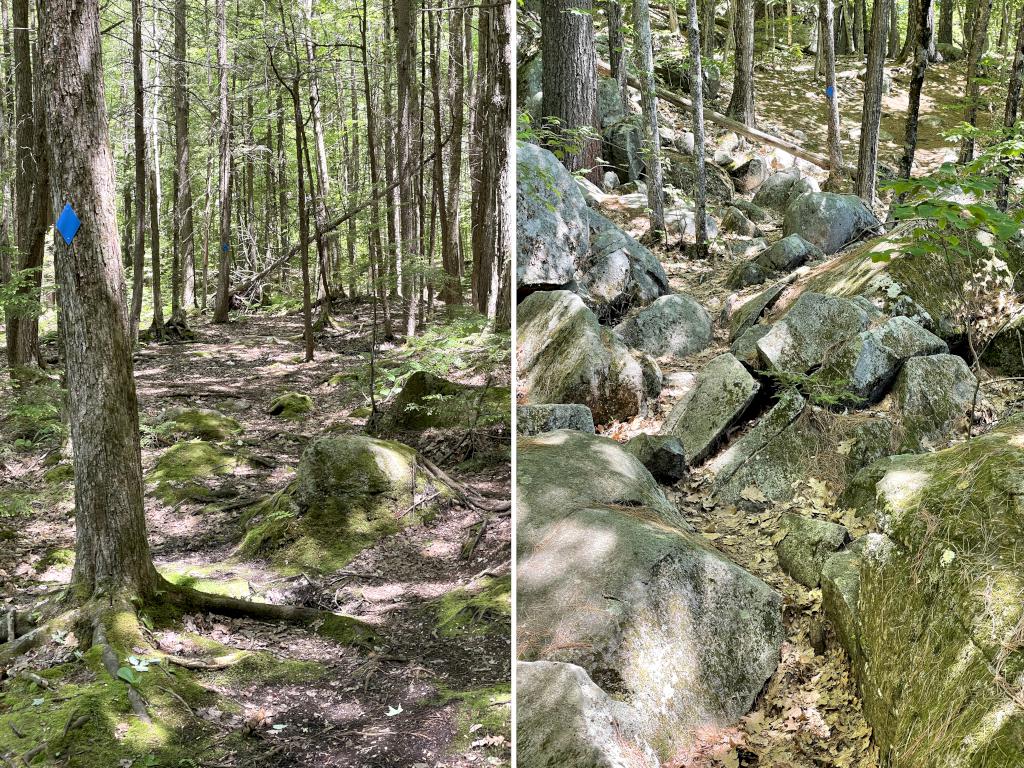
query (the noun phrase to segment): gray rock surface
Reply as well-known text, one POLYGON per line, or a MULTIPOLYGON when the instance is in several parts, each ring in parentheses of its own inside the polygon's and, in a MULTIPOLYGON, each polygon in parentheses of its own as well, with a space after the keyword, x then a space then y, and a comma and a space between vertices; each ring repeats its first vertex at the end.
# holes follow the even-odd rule
POLYGON ((592 413, 587 406, 579 404, 538 404, 534 405, 517 405, 517 432, 523 435, 531 435, 563 429, 576 430, 593 434, 595 429, 592 413))
POLYGON ((572 176, 551 153, 532 144, 520 143, 517 152, 517 250, 516 275, 518 288, 566 286, 575 279, 578 265, 590 250, 590 230, 586 203, 572 176))
POLYGON ((626 704, 612 699, 594 683, 584 669, 573 664, 543 661, 517 663, 517 764, 523 768, 659 768, 660 764, 652 749, 641 737, 637 713, 626 704))
POLYGON ((724 232, 729 232, 748 237, 760 236, 758 228, 753 222, 749 220, 741 210, 731 205, 723 216, 720 229, 724 232))
POLYGON ((809 517, 796 513, 784 513, 781 522, 785 535, 776 545, 780 567, 792 578, 807 587, 814 588, 819 585, 823 568, 830 557, 834 555, 847 541, 849 534, 845 527, 825 520, 809 517))
POLYGON ((787 287, 787 283, 783 282, 774 285, 763 291, 740 306, 730 318, 730 339, 734 341, 742 335, 757 322, 760 317, 771 307, 787 287))
POLYGON ((625 445, 625 450, 640 460, 657 481, 672 486, 687 474, 687 463, 683 443, 677 437, 642 433, 629 440, 625 445))
POLYGON ((761 157, 754 157, 730 171, 737 192, 743 194, 754 192, 771 175, 767 164, 761 157))
POLYGON ((629 351, 615 333, 601 326, 593 312, 586 307, 580 297, 568 291, 542 291, 530 295, 517 307, 517 353, 519 384, 527 393, 528 403, 577 403, 589 406, 596 422, 604 425, 618 419, 627 419, 637 414, 644 402, 644 374, 639 361, 629 351))
POLYGON ((657 357, 669 355, 681 357, 701 351, 710 344, 712 336, 710 316, 694 299, 682 294, 671 294, 660 298, 634 316, 617 326, 615 330, 628 345, 657 357))
POLYGON ((704 461, 723 437, 727 429, 739 420, 760 389, 760 385, 740 362, 731 353, 725 353, 712 359, 698 375, 695 386, 684 399, 675 406, 665 422, 662 432, 679 438, 682 442, 687 459, 692 466, 704 461))
POLYGON ((784 213, 789 203, 790 195, 794 185, 800 177, 799 171, 794 168, 778 172, 768 177, 760 186, 754 196, 752 203, 763 209, 771 210, 778 214, 784 213))
POLYGON ((767 278, 767 272, 760 264, 748 261, 741 261, 731 270, 727 278, 726 283, 727 287, 734 289, 742 289, 754 285, 759 285, 765 282, 767 278))
POLYGON ((880 222, 859 197, 823 192, 807 192, 790 201, 786 209, 783 226, 783 235, 798 234, 829 255, 835 253, 848 244, 874 233, 880 226, 880 222))
POLYGON ((801 266, 810 261, 824 257, 821 249, 806 240, 798 234, 793 234, 779 240, 757 256, 756 262, 766 269, 775 271, 788 272, 801 266))
POLYGON ((912 451, 944 445, 953 437, 966 434, 966 427, 974 400, 977 379, 962 358, 947 353, 932 356, 912 358, 904 364, 893 387, 894 402, 898 415, 902 448, 912 451))
POLYGON ((671 753, 701 728, 726 726, 744 715, 776 666, 783 637, 780 596, 762 582, 731 563, 690 532, 643 465, 612 440, 576 432, 557 432, 518 441, 519 512, 517 522, 518 601, 518 656, 525 661, 544 659, 581 665, 596 680, 614 682, 620 698, 640 714, 644 738, 671 753))
POLYGON ((770 329, 757 343, 760 361, 768 369, 793 374, 805 374, 825 361, 827 355, 868 327, 868 317, 864 309, 846 299, 808 292, 802 294, 781 319, 773 324, 770 329))
POLYGON ((643 131, 638 117, 630 116, 612 122, 603 132, 603 152, 602 156, 607 163, 606 167, 616 172, 620 179, 628 181, 638 181, 644 176, 645 164, 643 158, 643 131))

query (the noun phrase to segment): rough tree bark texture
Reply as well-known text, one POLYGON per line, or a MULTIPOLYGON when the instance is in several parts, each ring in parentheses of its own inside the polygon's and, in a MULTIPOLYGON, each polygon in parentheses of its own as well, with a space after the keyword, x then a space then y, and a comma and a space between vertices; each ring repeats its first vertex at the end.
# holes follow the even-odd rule
POLYGON ((190 173, 189 103, 186 23, 187 15, 187 0, 175 0, 174 13, 174 86, 175 162, 174 185, 174 215, 175 229, 174 262, 172 280, 172 309, 171 324, 184 328, 188 311, 195 303, 194 236, 193 202, 190 173))
POLYGON ((134 157, 135 171, 135 210, 132 265, 133 275, 130 321, 130 330, 133 343, 138 339, 138 335, 143 298, 146 219, 146 146, 143 67, 142 60, 142 9, 141 0, 132 0, 132 46, 134 157))
POLYGON ((732 94, 725 114, 750 127, 756 127, 754 99, 754 0, 736 0, 735 39, 735 69, 732 94))
POLYGON ((404 294, 406 301, 406 338, 412 338, 416 331, 418 302, 413 279, 420 255, 419 214, 416 184, 416 177, 419 166, 419 139, 421 130, 418 107, 418 89, 416 64, 418 5, 417 0, 396 0, 394 7, 397 63, 397 102, 398 116, 396 156, 399 185, 401 256, 403 266, 404 294))
POLYGON ((699 259, 707 256, 706 184, 704 120, 702 76, 702 64, 700 56, 700 36, 697 13, 697 0, 689 0, 687 33, 693 70, 691 74, 691 97, 693 105, 694 161, 696 180, 694 194, 695 254, 699 259))
POLYGON ((919 27, 917 43, 909 90, 907 119, 905 127, 904 144, 904 152, 899 163, 899 175, 906 180, 910 178, 916 151, 917 133, 921 96, 928 63, 928 46, 933 33, 931 21, 933 17, 930 11, 932 7, 932 0, 910 0, 911 3, 919 2, 919 15, 927 21, 919 27))
POLYGON ((465 69, 463 33, 464 23, 463 14, 468 13, 460 8, 451 12, 449 28, 449 63, 447 100, 451 114, 451 134, 453 138, 448 147, 448 185, 443 192, 445 199, 444 214, 448 219, 442 231, 447 233, 447 238, 442 241, 442 261, 447 277, 441 298, 446 304, 459 305, 463 302, 461 282, 463 274, 463 263, 459 229, 461 203, 459 194, 462 171, 462 136, 464 128, 465 88, 465 69))
MULTIPOLYGON (((38 301, 41 291, 45 228, 48 220, 41 209, 49 210, 45 151, 45 140, 33 100, 33 82, 28 0, 14 0, 12 7, 15 103, 14 107, 15 127, 15 238, 19 252, 18 270, 34 270, 19 292, 22 299, 38 301)), ((38 362, 38 315, 33 311, 12 314, 7 331, 8 363, 13 368, 38 362)))
POLYGON ((628 89, 626 83, 626 78, 628 73, 626 65, 626 43, 622 28, 624 23, 622 8, 618 0, 607 0, 606 11, 608 25, 609 61, 612 76, 618 84, 619 95, 623 110, 625 111, 629 102, 628 89))
POLYGON ((840 139, 840 115, 836 82, 834 39, 834 12, 832 0, 820 0, 819 13, 821 29, 821 43, 822 59, 825 72, 828 134, 827 142, 830 168, 828 184, 835 189, 842 179, 843 157, 840 139), (831 98, 827 95, 831 91, 831 98))
MULTIPOLYGON (((1021 13, 1016 42, 1016 49, 1008 85, 1008 90, 1004 113, 1004 126, 1008 132, 1017 124, 1022 87, 1022 77, 1024 77, 1024 13, 1021 13)), ((1005 212, 1008 206, 1009 173, 1004 173, 1000 178, 997 193, 997 204, 1000 209, 1005 212)))
MULTIPOLYGON (((665 231, 665 220, 660 140, 654 70, 653 47, 648 0, 634 0, 634 22, 636 33, 636 49, 641 85, 641 101, 647 135, 647 145, 644 160, 646 166, 648 203, 651 232, 657 240, 661 240, 665 231)), ((696 72, 700 72, 699 49, 696 72)))
POLYGON ((877 170, 878 145, 881 117, 882 88, 889 16, 889 4, 895 0, 875 0, 872 15, 866 70, 863 108, 857 172, 856 192, 870 207, 874 201, 877 170))
POLYGON ((47 0, 41 30, 46 125, 53 167, 51 204, 56 208, 71 201, 83 223, 71 247, 58 240, 54 251, 67 371, 69 418, 74 449, 76 532, 76 558, 71 587, 80 599, 99 594, 148 596, 157 579, 146 540, 137 402, 132 369, 132 345, 124 299, 125 290, 116 217, 113 161, 110 149, 104 92, 98 0, 47 0))
POLYGON ((938 42, 946 44, 952 44, 953 40, 953 20, 954 0, 940 0, 939 9, 938 42))
POLYGON ((217 293, 213 322, 224 323, 228 321, 230 308, 231 226, 231 174, 232 170, 231 147, 231 122, 228 87, 226 0, 216 0, 217 49, 217 65, 219 77, 218 107, 219 111, 219 154, 220 162, 219 185, 219 224, 217 250, 220 256, 217 293))
POLYGON ((592 0, 544 0, 541 11, 543 72, 542 81, 543 102, 542 111, 544 117, 557 119, 558 123, 554 128, 557 134, 580 139, 580 131, 586 131, 593 136, 583 137, 579 151, 565 153, 563 164, 572 172, 590 168, 588 178, 595 183, 600 184, 601 169, 597 160, 602 145, 595 133, 597 124, 597 85, 595 65, 595 48, 592 0))
MULTIPOLYGON (((991 0, 977 0, 969 48, 964 98, 965 102, 964 122, 976 127, 980 95, 980 85, 979 70, 980 62, 986 46, 991 6, 991 0)), ((968 136, 963 139, 958 162, 965 163, 970 162, 974 157, 976 142, 973 137, 968 136)))
POLYGON ((473 232, 474 297, 476 309, 490 318, 495 318, 502 286, 501 276, 506 260, 510 258, 512 233, 510 219, 509 192, 511 183, 509 146, 511 126, 511 68, 512 64, 510 3, 501 2, 480 10, 480 33, 482 54, 477 109, 481 119, 479 203, 474 209, 473 232))

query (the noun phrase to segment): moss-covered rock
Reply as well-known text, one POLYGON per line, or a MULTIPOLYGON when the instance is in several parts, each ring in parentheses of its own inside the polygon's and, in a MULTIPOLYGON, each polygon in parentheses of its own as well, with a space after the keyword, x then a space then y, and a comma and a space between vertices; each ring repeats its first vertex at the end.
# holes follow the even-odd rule
MULTIPOLYGON (((483 736, 503 736, 510 739, 512 694, 510 683, 506 682, 465 690, 455 690, 443 687, 439 689, 438 702, 442 704, 454 704, 455 738, 451 749, 464 751, 471 748, 472 743, 483 736)), ((500 744, 484 747, 485 751, 492 754, 500 753, 504 747, 500 744)))
POLYGON ((1021 501, 1024 496, 1024 425, 1018 420, 991 433, 946 450, 880 465, 874 497, 858 511, 866 517, 874 517, 895 546, 884 557, 866 558, 859 574, 860 648, 864 658, 860 681, 866 715, 882 752, 890 764, 908 768, 940 766, 1007 768, 1024 764, 1024 713, 1019 692, 1024 673, 1024 567, 1019 550, 1022 532, 1021 501))
POLYGON ((237 420, 213 410, 203 409, 184 409, 171 414, 167 420, 161 425, 161 431, 171 435, 180 435, 208 441, 220 441, 228 439, 242 432, 242 426, 237 420))
POLYGON ((1019 376, 1024 375, 1024 312, 1020 312, 998 329, 986 343, 982 355, 982 362, 1005 376, 1019 376))
POLYGON ((290 419, 297 419, 301 418, 310 412, 313 406, 313 399, 306 394, 294 392, 284 392, 273 399, 267 410, 268 414, 290 419))
POLYGON ((165 503, 172 504, 191 499, 203 500, 210 497, 211 491, 210 482, 215 478, 231 474, 240 464, 239 458, 230 450, 204 440, 193 440, 175 444, 164 451, 148 478, 154 485, 154 494, 165 503))
POLYGON ((511 610, 511 576, 498 578, 486 577, 470 587, 455 589, 432 603, 436 615, 438 633, 446 637, 453 637, 500 632, 509 629, 511 610))
POLYGON ((809 517, 796 513, 784 513, 782 520, 782 528, 785 535, 776 545, 780 567, 792 578, 803 585, 813 588, 819 585, 823 568, 827 560, 841 548, 848 538, 848 532, 845 527, 828 521, 809 517))
POLYGON ((944 445, 959 435, 965 435, 975 401, 977 379, 962 358, 947 353, 910 359, 902 368, 893 387, 893 395, 899 426, 900 446, 903 451, 912 452, 944 445))
POLYGON ((689 743, 694 732, 713 723, 717 728, 741 717, 777 665, 783 636, 780 595, 706 545, 702 538, 687 531, 686 523, 641 463, 612 440, 575 431, 557 431, 518 441, 517 602, 519 659, 568 662, 584 668, 598 684, 612 683, 620 697, 638 711, 645 738, 665 756, 689 743))
POLYGON ((446 380, 424 371, 417 371, 408 378, 399 393, 389 401, 368 426, 369 430, 379 435, 392 435, 407 432, 422 432, 429 429, 459 429, 509 427, 511 420, 511 400, 510 389, 507 385, 483 386, 469 386, 446 380))
POLYGON ((343 567, 360 551, 385 536, 431 518, 441 503, 452 497, 452 491, 417 464, 415 450, 399 442, 379 440, 361 434, 316 439, 308 446, 301 457, 294 484, 256 506, 247 519, 247 530, 239 549, 242 555, 267 557, 283 569, 329 571, 343 567))

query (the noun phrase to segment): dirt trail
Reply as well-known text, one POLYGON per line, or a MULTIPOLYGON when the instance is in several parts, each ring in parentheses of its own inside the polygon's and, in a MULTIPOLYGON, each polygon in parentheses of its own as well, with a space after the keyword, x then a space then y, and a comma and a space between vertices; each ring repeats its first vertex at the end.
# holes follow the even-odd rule
MULTIPOLYGON (((190 708, 192 726, 212 735, 207 753, 195 755, 196 766, 472 766, 508 764, 510 654, 508 613, 479 611, 455 637, 439 623, 438 605, 459 591, 509 576, 510 517, 492 513, 478 536, 481 512, 454 504, 442 510, 430 523, 407 527, 362 551, 340 571, 283 573, 267 562, 237 556, 245 515, 254 503, 288 486, 305 444, 322 433, 361 433, 367 409, 366 357, 371 345, 368 306, 345 305, 335 326, 318 339, 317 359, 309 365, 302 361, 301 321, 291 316, 249 315, 226 327, 195 320, 195 342, 143 346, 135 360, 142 426, 144 470, 149 474, 169 448, 189 438, 166 433, 160 426, 176 409, 210 409, 236 420, 242 429, 212 443, 242 459, 229 473, 200 478, 201 490, 183 499, 163 499, 150 482, 146 513, 155 562, 163 574, 194 586, 270 602, 303 605, 348 614, 373 624, 380 638, 372 649, 344 646, 317 634, 311 627, 194 615, 151 631, 156 648, 180 656, 201 658, 208 647, 267 653, 258 675, 234 674, 231 669, 195 672, 197 683, 216 692, 232 706, 190 708), (272 400, 286 390, 312 397, 310 414, 290 420, 267 413, 272 400), (462 554, 469 539, 476 542, 469 557, 462 554)), ((26 451, 0 456, 10 477, 0 481, 0 494, 25 499, 29 511, 16 528, 0 515, 0 527, 10 531, 0 551, 0 597, 13 606, 28 607, 44 589, 56 589, 71 576, 67 555, 56 559, 52 552, 73 549, 71 477, 65 469, 59 484, 42 478, 57 457, 52 446, 47 454, 26 451)), ((465 461, 460 452, 445 461, 451 438, 437 434, 420 447, 461 483, 487 497, 508 499, 511 490, 507 452, 491 451, 465 461)), ((379 363, 381 370, 398 370, 407 353, 401 347, 383 345, 379 363)), ((482 378, 471 365, 452 376, 472 384, 482 378)), ((5 710, 0 682, 0 721, 5 710)))

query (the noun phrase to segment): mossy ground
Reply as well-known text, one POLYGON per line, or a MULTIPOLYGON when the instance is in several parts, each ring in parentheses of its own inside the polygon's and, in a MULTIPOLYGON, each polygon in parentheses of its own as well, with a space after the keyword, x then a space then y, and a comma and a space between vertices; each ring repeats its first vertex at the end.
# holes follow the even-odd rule
POLYGON ((172 436, 179 435, 209 441, 220 441, 228 439, 242 432, 242 425, 235 419, 212 410, 202 409, 186 409, 175 413, 158 427, 158 432, 163 435, 172 436))
POLYGON ((497 578, 485 577, 475 587, 458 589, 449 592, 434 602, 432 608, 436 613, 438 630, 442 636, 454 638, 464 635, 500 631, 509 626, 506 622, 511 615, 511 575, 497 578))
POLYGON ((274 399, 267 410, 270 415, 277 416, 288 419, 301 419, 313 409, 313 401, 310 396, 295 392, 285 392, 274 399))
POLYGON ((186 500, 208 498, 212 489, 206 483, 216 478, 231 474, 240 465, 240 459, 230 450, 210 442, 196 439, 175 444, 165 451, 150 474, 148 479, 154 483, 154 494, 166 504, 174 504, 186 500))
POLYGON ((440 688, 437 700, 445 704, 454 703, 456 707, 455 719, 457 724, 454 748, 458 750, 466 750, 477 740, 506 733, 510 730, 512 701, 511 684, 502 684, 461 691, 440 688))

